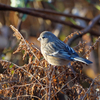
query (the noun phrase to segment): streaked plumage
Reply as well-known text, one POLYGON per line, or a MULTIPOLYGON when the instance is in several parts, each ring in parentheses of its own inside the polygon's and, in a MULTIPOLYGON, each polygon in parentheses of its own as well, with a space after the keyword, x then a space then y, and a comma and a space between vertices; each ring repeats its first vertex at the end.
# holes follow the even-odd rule
POLYGON ((73 50, 75 49, 73 49, 66 44, 60 40, 53 34, 51 32, 45 31, 41 33, 38 39, 40 41, 41 45, 41 51, 44 57, 50 64, 58 66, 65 65, 69 62, 67 61, 77 61, 82 62, 86 64, 91 64, 92 62, 86 59, 79 57, 79 55, 73 50))

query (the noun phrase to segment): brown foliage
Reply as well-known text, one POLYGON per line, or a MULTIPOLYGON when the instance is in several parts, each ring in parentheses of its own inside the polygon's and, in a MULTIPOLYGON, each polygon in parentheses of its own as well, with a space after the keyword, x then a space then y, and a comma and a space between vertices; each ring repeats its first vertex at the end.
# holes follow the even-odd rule
MULTIPOLYGON (((24 66, 19 66, 13 63, 8 61, 0 60, 0 62, 5 70, 6 71, 2 74, 0 74, 0 96, 2 99, 21 100, 31 100, 29 99, 36 100, 51 100, 49 99, 55 100, 59 100, 59 94, 63 94, 67 96, 65 97, 70 100, 76 99, 79 100, 85 100, 89 99, 94 100, 94 98, 98 100, 98 99, 100 95, 100 75, 99 75, 94 79, 93 80, 85 75, 82 71, 82 70, 85 65, 79 62, 71 62, 71 65, 65 66, 58 66, 56 67, 52 66, 46 62, 41 54, 40 50, 39 50, 35 47, 33 43, 30 43, 24 39, 20 32, 11 25, 12 30, 15 32, 14 35, 20 42, 18 47, 16 51, 14 53, 20 52, 20 51, 24 50, 23 59, 24 60, 27 54, 28 56, 29 54, 29 60, 28 64, 22 65, 24 66), (89 86, 84 87, 84 84, 89 86)), ((84 50, 84 46, 86 45, 85 41, 84 43, 79 43, 74 49, 77 51, 75 52, 82 53, 84 50)), ((91 50, 95 48, 97 44, 100 39, 100 36, 94 45, 90 47, 84 55, 84 56, 88 57, 91 51, 91 50)), ((78 34, 76 33, 74 33, 67 37, 65 41, 66 42, 68 38, 72 37, 74 34, 78 34)))

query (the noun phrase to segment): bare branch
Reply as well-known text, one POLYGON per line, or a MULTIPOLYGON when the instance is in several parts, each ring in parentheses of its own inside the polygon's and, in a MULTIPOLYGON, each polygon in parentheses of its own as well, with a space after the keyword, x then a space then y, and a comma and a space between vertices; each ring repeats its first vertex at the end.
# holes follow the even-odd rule
MULTIPOLYGON (((9 5, 0 4, 0 10, 4 11, 2 10, 11 11, 16 11, 22 13, 28 14, 36 17, 40 17, 44 19, 48 19, 55 22, 62 24, 67 25, 73 28, 80 30, 84 29, 85 28, 77 25, 71 24, 73 23, 66 22, 56 18, 57 17, 52 17, 49 15, 44 14, 39 12, 26 10, 26 8, 18 8, 7 6, 9 5)), ((96 32, 92 30, 88 30, 91 34, 96 36, 100 36, 100 33, 96 32)), ((85 34, 85 33, 84 32, 84 34, 85 34)), ((83 35, 83 34, 82 33, 82 35, 83 35)))
MULTIPOLYGON (((77 35, 76 35, 73 37, 68 41, 68 45, 71 45, 72 42, 79 37, 80 37, 88 32, 91 33, 92 30, 91 30, 96 23, 100 20, 100 15, 99 15, 95 17, 89 24, 85 29, 81 30, 81 34, 77 35)), ((91 35, 93 35, 92 33, 91 35)), ((100 34, 99 35, 100 37, 100 34)))

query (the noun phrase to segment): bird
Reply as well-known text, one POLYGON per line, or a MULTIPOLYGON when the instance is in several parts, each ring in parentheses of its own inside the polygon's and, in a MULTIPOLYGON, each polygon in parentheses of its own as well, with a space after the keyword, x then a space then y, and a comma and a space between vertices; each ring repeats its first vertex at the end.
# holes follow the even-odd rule
POLYGON ((69 45, 64 43, 64 42, 60 40, 52 33, 48 31, 43 31, 40 35, 37 40, 41 42, 40 43, 41 47, 40 46, 41 52, 47 62, 52 65, 59 66, 65 65, 68 64, 69 61, 76 61, 81 62, 87 64, 91 64, 92 62, 84 58, 80 57, 79 56, 75 51, 74 49, 69 46, 69 45))

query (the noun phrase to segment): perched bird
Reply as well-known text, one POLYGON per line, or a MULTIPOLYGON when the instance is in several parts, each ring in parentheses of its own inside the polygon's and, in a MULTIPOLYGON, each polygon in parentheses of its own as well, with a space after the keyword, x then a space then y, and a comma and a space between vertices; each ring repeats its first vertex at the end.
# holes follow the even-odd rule
POLYGON ((62 41, 57 38, 54 34, 48 31, 45 31, 41 33, 38 39, 40 41, 41 45, 41 52, 43 55, 45 59, 46 60, 47 60, 49 64, 57 66, 60 66, 68 64, 68 61, 77 61, 87 64, 91 64, 92 62, 86 59, 79 57, 79 55, 75 52, 73 48, 70 47, 62 41))

